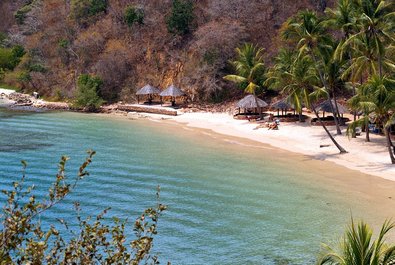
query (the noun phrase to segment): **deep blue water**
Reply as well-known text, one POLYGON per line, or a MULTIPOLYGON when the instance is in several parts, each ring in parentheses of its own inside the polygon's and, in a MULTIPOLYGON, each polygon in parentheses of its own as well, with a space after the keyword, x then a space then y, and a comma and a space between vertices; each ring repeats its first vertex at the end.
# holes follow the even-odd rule
POLYGON ((28 182, 36 185, 39 198, 45 193, 56 174, 58 161, 61 155, 67 155, 71 158, 67 166, 69 177, 74 177, 78 167, 85 159, 87 149, 94 149, 97 153, 89 170, 91 175, 81 181, 76 191, 72 193, 64 203, 56 207, 42 217, 43 224, 56 224, 56 218, 62 218, 73 224, 76 215, 72 203, 79 200, 84 213, 94 215, 108 206, 112 208, 108 216, 129 217, 132 221, 146 208, 154 205, 156 201, 155 194, 157 185, 161 185, 161 201, 169 207, 159 222, 159 234, 155 240, 155 250, 163 263, 170 261, 174 264, 313 264, 322 242, 332 242, 340 236, 352 213, 356 216, 369 215, 366 198, 357 192, 350 192, 337 182, 322 182, 328 175, 328 168, 311 168, 307 158, 296 158, 269 148, 256 148, 239 144, 229 138, 198 131, 186 130, 183 126, 147 121, 138 121, 75 113, 35 113, 11 112, 0 109, 0 189, 6 188, 21 175, 21 159, 28 162, 27 174, 28 182))

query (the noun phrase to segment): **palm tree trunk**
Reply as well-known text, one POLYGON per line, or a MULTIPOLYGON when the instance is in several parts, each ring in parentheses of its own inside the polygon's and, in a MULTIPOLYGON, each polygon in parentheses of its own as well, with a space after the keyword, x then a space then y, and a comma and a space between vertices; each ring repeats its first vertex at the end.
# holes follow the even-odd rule
POLYGON ((382 77, 382 58, 380 54, 379 54, 378 58, 379 70, 379 75, 381 79, 382 77))
MULTIPOLYGON (((321 81, 327 91, 330 91, 326 82, 321 71, 320 70, 317 66, 317 61, 315 56, 313 52, 311 50, 310 53, 313 59, 316 70, 318 73, 321 81)), ((338 120, 336 116, 335 110, 331 101, 331 99, 329 93, 328 94, 328 99, 331 107, 332 113, 333 113, 335 122, 337 133, 341 135, 341 132, 338 120)))
POLYGON ((340 152, 340 154, 347 153, 347 152, 333 137, 320 118, 317 111, 316 110, 315 106, 312 103, 311 105, 312 109, 321 125, 324 129, 327 134, 331 140, 339 150, 340 152))
MULTIPOLYGON (((338 106, 337 101, 336 95, 333 89, 332 91, 332 95, 334 100, 335 106, 336 115, 338 120, 339 125, 344 125, 340 115, 338 106)), ((341 130, 340 127, 336 129, 340 129, 336 132, 339 134, 341 134, 341 130)))
POLYGON ((365 122, 366 138, 366 142, 370 142, 370 138, 369 133, 370 135, 369 126, 369 117, 367 117, 365 122))
POLYGON ((389 153, 389 154, 391 161, 392 164, 395 164, 395 153, 393 149, 394 149, 394 147, 391 140, 390 131, 389 127, 385 129, 385 134, 387 142, 387 146, 389 153))
POLYGON ((301 110, 298 112, 299 116, 299 122, 303 122, 304 120, 303 119, 302 110, 301 110))

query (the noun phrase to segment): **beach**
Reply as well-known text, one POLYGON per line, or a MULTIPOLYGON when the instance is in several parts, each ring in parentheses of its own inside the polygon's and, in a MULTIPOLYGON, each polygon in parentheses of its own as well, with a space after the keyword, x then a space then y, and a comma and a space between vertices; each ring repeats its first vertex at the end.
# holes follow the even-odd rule
MULTIPOLYGON (((371 133, 370 136, 371 142, 366 142, 364 132, 356 138, 351 138, 346 135, 346 126, 342 126, 342 135, 336 135, 336 130, 335 126, 328 126, 329 130, 339 144, 346 149, 347 153, 341 154, 329 138, 321 126, 312 126, 309 121, 303 122, 281 122, 279 126, 279 130, 268 130, 268 128, 260 128, 258 123, 245 120, 235 120, 231 114, 223 112, 210 112, 204 111, 192 112, 187 108, 178 111, 179 115, 174 116, 146 113, 130 113, 129 117, 139 118, 143 117, 158 121, 159 120, 174 121, 190 127, 211 130, 219 134, 242 138, 269 145, 276 148, 304 155, 311 159, 325 161, 333 162, 341 166, 367 174, 390 180, 395 182, 395 165, 391 164, 384 136, 371 133)), ((32 98, 33 102, 32 106, 40 108, 67 110, 69 107, 67 103, 36 100, 32 98)), ((12 105, 15 102, 6 98, 15 91, 4 89, 0 89, 0 94, 6 95, 0 101, 0 106, 12 105)), ((109 113, 125 115, 125 111, 115 111, 110 107, 109 113)), ((303 114, 310 115, 308 112, 303 114)), ((116 110, 119 106, 114 107, 116 110)))
POLYGON ((328 128, 337 141, 349 152, 345 154, 340 154, 337 148, 331 141, 321 126, 311 126, 309 122, 300 123, 296 122, 289 123, 285 122, 281 123, 278 130, 269 130, 266 128, 258 128, 258 123, 241 120, 235 120, 232 116, 226 113, 194 112, 190 113, 186 112, 174 117, 152 114, 143 114, 153 120, 169 120, 184 124, 189 127, 205 129, 211 130, 217 133, 230 136, 243 138, 270 145, 273 147, 292 152, 302 154, 312 159, 333 162, 344 167, 367 174, 380 177, 388 180, 395 181, 395 166, 390 163, 389 156, 384 137, 379 135, 374 134, 370 134, 371 142, 365 142, 365 137, 364 133, 356 138, 351 138, 346 135, 346 127, 342 127, 342 135, 336 135, 336 130, 334 126, 328 126, 328 128))

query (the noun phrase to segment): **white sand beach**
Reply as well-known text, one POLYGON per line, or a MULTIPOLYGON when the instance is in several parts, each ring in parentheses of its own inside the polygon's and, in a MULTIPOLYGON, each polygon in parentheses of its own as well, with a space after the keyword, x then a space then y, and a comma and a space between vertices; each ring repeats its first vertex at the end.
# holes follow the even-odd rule
MULTIPOLYGON (((342 166, 368 174, 395 181, 395 165, 390 164, 388 150, 385 144, 385 138, 379 135, 371 134, 371 142, 365 142, 365 137, 364 133, 356 138, 348 138, 345 134, 346 128, 343 126, 343 135, 335 135, 335 139, 349 152, 345 154, 339 154, 339 152, 328 137, 321 126, 311 126, 309 122, 301 123, 281 123, 278 130, 269 130, 265 128, 254 129, 259 125, 257 123, 233 119, 231 115, 223 113, 194 112, 196 113, 185 113, 174 117, 151 114, 147 115, 153 119, 160 119, 164 118, 185 124, 188 126, 197 128, 208 129, 220 134, 244 138, 273 146, 274 147, 302 154, 318 160, 330 161, 342 166), (323 145, 327 147, 319 147, 323 145)), ((336 132, 334 125, 328 127, 334 136, 336 132)))

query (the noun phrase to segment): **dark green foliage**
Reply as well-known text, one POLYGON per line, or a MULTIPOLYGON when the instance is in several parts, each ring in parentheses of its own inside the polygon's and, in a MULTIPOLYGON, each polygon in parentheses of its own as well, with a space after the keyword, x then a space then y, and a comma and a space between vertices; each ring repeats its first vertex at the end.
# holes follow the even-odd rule
POLYGON ((99 77, 91 76, 87 74, 81 74, 78 79, 78 87, 76 101, 75 103, 77 107, 81 107, 86 109, 89 111, 93 111, 99 108, 103 103, 103 99, 99 96, 101 87, 103 85, 103 81, 99 77))
POLYGON ((75 178, 71 179, 66 173, 66 165, 69 158, 63 155, 58 166, 59 170, 46 196, 40 200, 34 195, 34 186, 26 186, 26 178, 24 173, 27 163, 22 160, 23 172, 21 180, 17 182, 13 182, 10 190, 1 191, 6 197, 0 218, 1 225, 0 234, 0 264, 145 264, 158 264, 158 258, 150 253, 154 237, 157 233, 157 225, 162 212, 166 210, 166 206, 159 203, 159 187, 158 187, 156 207, 147 209, 134 221, 133 228, 135 239, 129 241, 125 231, 131 230, 133 225, 127 220, 121 220, 114 217, 111 221, 105 216, 110 208, 105 210, 97 216, 82 218, 80 203, 74 203, 78 226, 70 226, 66 220, 58 219, 59 223, 54 223, 47 229, 41 226, 40 219, 55 205, 65 203, 64 199, 74 190, 82 179, 90 175, 86 168, 91 164, 95 151, 88 151, 88 155, 85 161, 81 165, 75 178), (58 226, 64 227, 59 231, 58 226))
POLYGON ((21 59, 25 53, 25 51, 23 47, 19 45, 17 45, 10 49, 8 48, 0 48, 0 68, 4 69, 5 70, 12 70, 20 63, 21 59))
POLYGON ((235 74, 227 75, 223 79, 236 83, 242 89, 247 93, 255 94, 259 94, 263 93, 266 88, 264 84, 266 79, 266 68, 264 64, 263 55, 264 49, 250 43, 246 43, 241 47, 236 49, 237 55, 236 59, 230 63, 234 66, 235 74))
POLYGON ((24 48, 22 47, 23 46, 17 45, 12 48, 12 54, 14 58, 19 58, 24 57, 22 56, 26 53, 24 48))
POLYGON ((71 3, 71 7, 72 17, 79 23, 87 23, 89 19, 90 18, 102 12, 106 12, 108 4, 107 0, 72 0, 71 3))
POLYGON ((31 77, 30 73, 26 71, 21 71, 23 72, 20 72, 17 78, 17 80, 23 83, 23 82, 27 82, 31 81, 32 78, 31 77))
POLYGON ((26 17, 26 14, 30 12, 31 10, 31 5, 30 5, 32 1, 29 2, 15 12, 14 16, 16 20, 16 22, 20 25, 24 24, 24 21, 26 17))
POLYGON ((60 48, 64 48, 65 49, 70 45, 70 41, 66 39, 60 39, 58 43, 58 45, 60 48))
POLYGON ((11 63, 13 59, 12 51, 11 49, 1 48, 0 49, 0 69, 13 69, 14 67, 12 63, 11 63))
POLYGON ((7 34, 3 32, 0 32, 0 47, 4 46, 4 42, 7 38, 7 34))
POLYGON ((144 11, 141 9, 137 9, 136 7, 132 6, 128 6, 125 8, 124 15, 124 20, 126 24, 130 27, 131 27, 136 23, 140 25, 144 24, 144 11))
POLYGON ((189 0, 173 0, 172 4, 172 8, 171 12, 166 21, 168 30, 171 33, 180 35, 184 35, 190 33, 192 29, 192 24, 194 20, 194 16, 193 12, 194 8, 193 2, 189 0))
POLYGON ((357 222, 356 224, 352 218, 351 222, 337 248, 333 248, 327 245, 323 245, 322 252, 316 264, 320 265, 389 265, 394 264, 395 256, 395 246, 392 244, 387 244, 386 236, 391 232, 395 226, 395 223, 387 219, 382 226, 379 234, 376 239, 373 239, 373 229, 363 221, 357 222))

